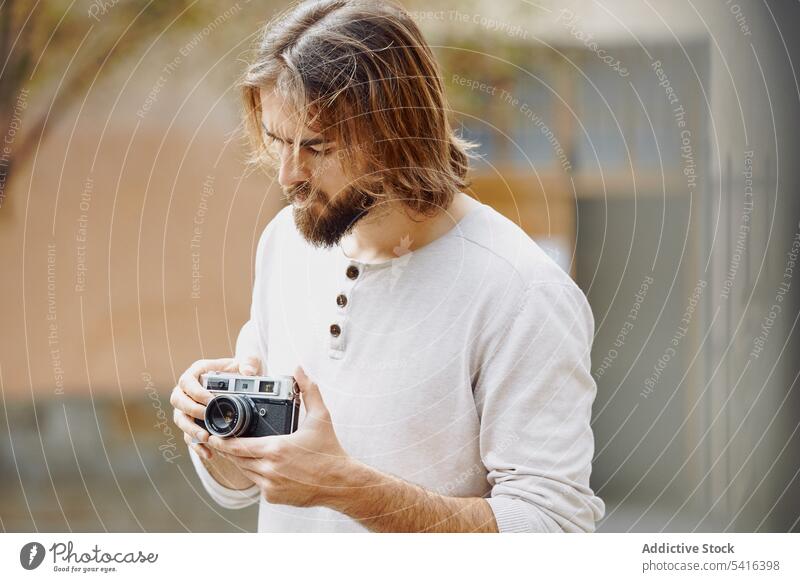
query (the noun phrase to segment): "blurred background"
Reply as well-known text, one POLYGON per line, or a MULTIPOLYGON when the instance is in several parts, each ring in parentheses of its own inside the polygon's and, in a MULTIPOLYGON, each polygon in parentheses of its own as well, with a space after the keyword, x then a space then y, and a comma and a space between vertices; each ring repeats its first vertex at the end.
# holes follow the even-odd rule
MULTIPOLYGON (((571 274, 590 299, 597 326, 591 362, 598 389, 593 421, 596 443, 592 485, 608 506, 598 531, 800 531, 800 424, 797 255, 800 248, 798 174, 800 90, 794 64, 800 62, 800 5, 790 2, 601 0, 405 1, 439 57, 454 121, 463 135, 482 143, 469 193, 515 220, 571 274)), ((260 25, 288 3, 276 1, 5 0, 0 5, 0 312, 0 531, 254 531, 256 507, 235 511, 218 508, 201 489, 172 418, 168 394, 184 369, 197 358, 232 355, 239 328, 248 317, 257 236, 282 205, 277 184, 268 172, 246 170, 235 82, 260 25)))

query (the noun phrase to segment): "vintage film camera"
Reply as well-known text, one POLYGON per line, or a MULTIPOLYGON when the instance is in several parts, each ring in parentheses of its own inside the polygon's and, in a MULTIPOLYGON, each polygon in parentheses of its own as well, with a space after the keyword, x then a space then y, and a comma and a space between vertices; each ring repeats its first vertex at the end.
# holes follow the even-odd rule
POLYGON ((211 434, 221 437, 258 437, 293 433, 297 429, 299 412, 299 392, 295 379, 290 376, 244 376, 236 374, 219 372, 211 372, 200 376, 203 387, 214 394, 205 411, 205 420, 195 419, 196 423, 204 428, 211 434))

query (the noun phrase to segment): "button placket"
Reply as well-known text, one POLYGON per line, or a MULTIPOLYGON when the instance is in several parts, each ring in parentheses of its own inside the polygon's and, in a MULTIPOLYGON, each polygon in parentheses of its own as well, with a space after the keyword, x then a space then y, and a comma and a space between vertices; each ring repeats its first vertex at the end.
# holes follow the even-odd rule
POLYGON ((330 356, 337 358, 341 358, 345 349, 349 306, 352 300, 352 293, 355 286, 363 275, 363 267, 353 262, 349 262, 345 266, 342 286, 334 299, 336 304, 336 317, 331 321, 328 329, 330 344, 330 356))

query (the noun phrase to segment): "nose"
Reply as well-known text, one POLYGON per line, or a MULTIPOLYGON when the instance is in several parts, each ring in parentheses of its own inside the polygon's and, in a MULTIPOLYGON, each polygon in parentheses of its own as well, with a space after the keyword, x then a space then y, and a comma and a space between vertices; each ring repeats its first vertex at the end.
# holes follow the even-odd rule
POLYGON ((285 146, 281 154, 279 177, 279 183, 284 189, 289 188, 299 183, 308 181, 309 175, 308 171, 293 153, 291 146, 285 146))

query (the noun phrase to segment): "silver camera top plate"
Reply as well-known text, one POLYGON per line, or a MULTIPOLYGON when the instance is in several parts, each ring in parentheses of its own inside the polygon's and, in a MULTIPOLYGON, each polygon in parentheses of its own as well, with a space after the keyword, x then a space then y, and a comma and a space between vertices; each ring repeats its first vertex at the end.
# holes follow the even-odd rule
POLYGON ((286 400, 295 398, 297 394, 296 383, 293 377, 280 375, 270 376, 248 376, 225 372, 211 372, 201 375, 201 383, 204 388, 214 393, 225 394, 250 394, 256 396, 286 400))

